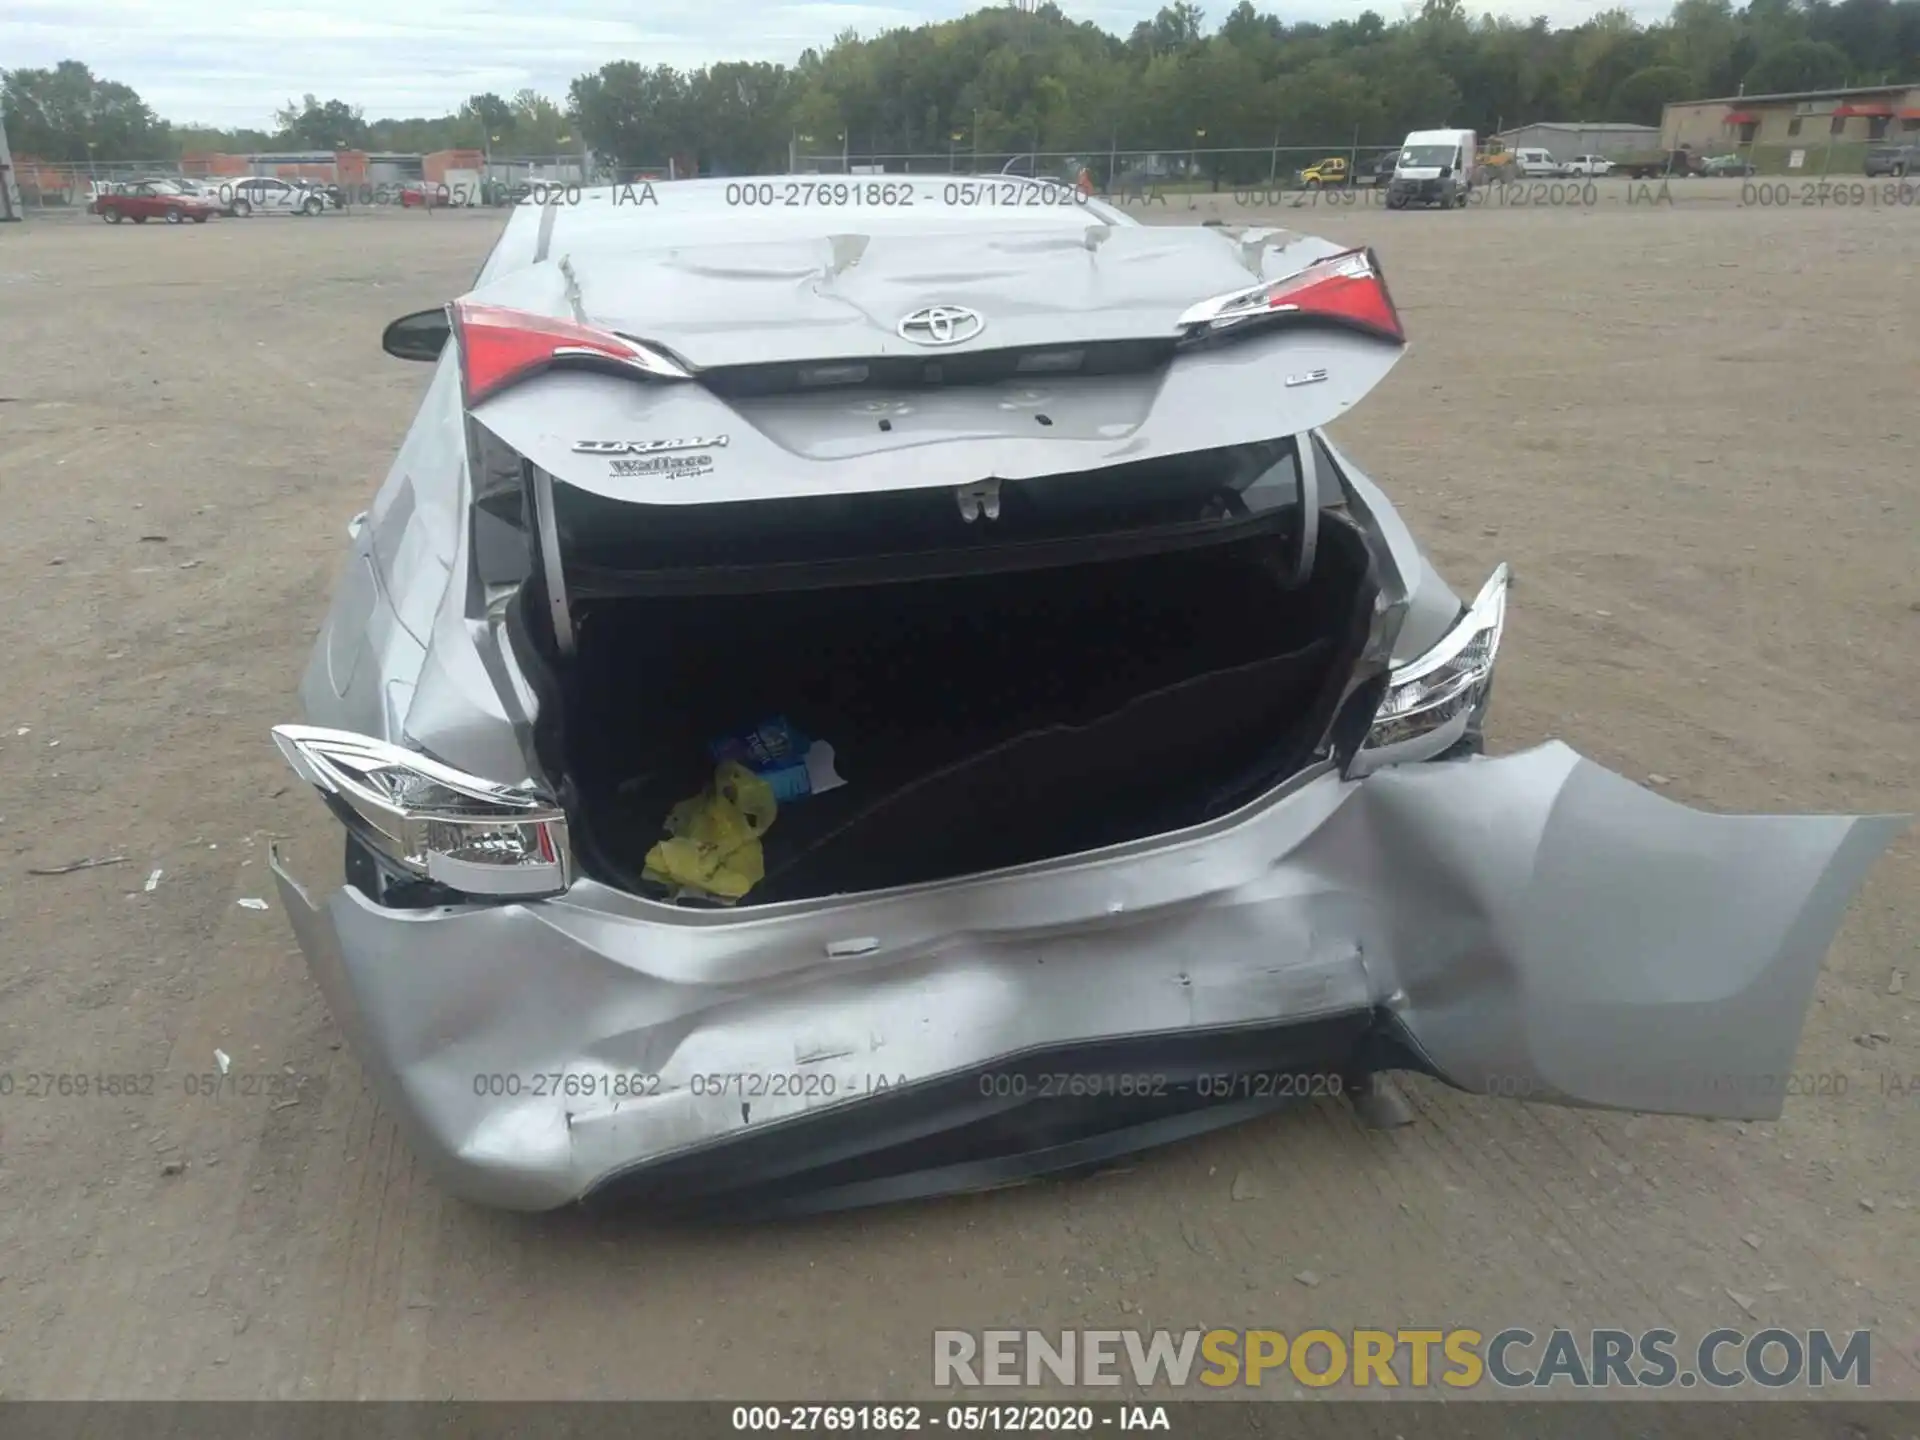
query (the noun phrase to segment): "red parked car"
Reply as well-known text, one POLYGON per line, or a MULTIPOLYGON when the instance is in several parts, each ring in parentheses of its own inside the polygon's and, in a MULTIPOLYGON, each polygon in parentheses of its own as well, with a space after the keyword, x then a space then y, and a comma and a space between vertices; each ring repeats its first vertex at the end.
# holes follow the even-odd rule
POLYGON ((136 182, 101 194, 94 203, 94 210, 109 223, 116 224, 127 218, 141 225, 151 218, 160 217, 171 225, 184 222, 204 223, 217 212, 217 205, 171 181, 153 180, 136 182))

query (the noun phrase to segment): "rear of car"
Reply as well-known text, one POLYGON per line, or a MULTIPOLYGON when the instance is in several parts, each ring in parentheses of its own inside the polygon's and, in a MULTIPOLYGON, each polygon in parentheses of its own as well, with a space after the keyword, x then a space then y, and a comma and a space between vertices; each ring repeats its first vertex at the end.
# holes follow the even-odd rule
POLYGON ((1894 145, 1880 145, 1869 148, 1863 160, 1863 172, 1868 177, 1891 177, 1902 178, 1914 174, 1920 174, 1920 139, 1911 143, 1894 145))
POLYGON ((111 224, 129 220, 142 225, 152 218, 169 224, 204 223, 217 211, 212 203, 176 182, 164 180, 144 180, 120 186, 99 196, 91 208, 111 224))
POLYGON ((282 900, 331 1008, 418 1151, 460 1194, 522 1209, 618 1195, 668 1209, 774 1211, 875 1203, 1078 1167, 1407 1068, 1564 1101, 1712 1113, 1773 1103, 1768 1093, 1690 1094, 1687 1065, 1785 1070, 1819 952, 1880 835, 1846 820, 1736 837, 1557 748, 1475 763, 1507 606, 1504 566, 1465 604, 1435 574, 1378 488, 1321 434, 1401 358, 1403 328, 1375 258, 1304 236, 1152 228, 1030 180, 785 179, 589 191, 581 206, 517 211, 471 295, 395 326, 389 348, 435 363, 422 413, 362 524, 301 690, 307 720, 274 736, 344 829, 341 876, 315 893, 275 854, 282 900), (1685 966, 1697 1005, 1674 1012, 1664 964, 1685 966), (1716 930, 1748 887, 1743 944, 1716 930))

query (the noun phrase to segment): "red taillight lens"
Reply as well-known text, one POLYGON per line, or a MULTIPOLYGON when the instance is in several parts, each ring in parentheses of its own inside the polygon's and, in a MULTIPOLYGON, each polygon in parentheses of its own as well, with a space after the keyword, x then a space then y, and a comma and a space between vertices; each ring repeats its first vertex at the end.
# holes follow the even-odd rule
POLYGON ((510 385, 557 364, 571 363, 615 367, 658 378, 685 379, 687 373, 667 358, 621 336, 582 324, 503 307, 456 302, 452 308, 452 325, 460 350, 464 401, 469 408, 510 385))
POLYGON ((1211 331, 1258 318, 1289 314, 1331 321, 1400 343, 1405 341, 1404 330, 1372 251, 1357 249, 1327 257, 1283 279, 1200 302, 1181 317, 1182 326, 1204 326, 1211 331))
POLYGON ((1288 310, 1340 320, 1398 341, 1405 339, 1401 323, 1371 252, 1360 249, 1328 259, 1270 288, 1266 306, 1268 310, 1288 310))

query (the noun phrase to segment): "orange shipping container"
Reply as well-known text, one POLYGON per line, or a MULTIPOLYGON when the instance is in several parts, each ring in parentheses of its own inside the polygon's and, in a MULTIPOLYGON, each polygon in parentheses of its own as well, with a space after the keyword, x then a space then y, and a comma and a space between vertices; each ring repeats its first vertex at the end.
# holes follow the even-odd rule
POLYGON ((485 167, 485 152, 473 149, 456 149, 430 153, 423 157, 422 166, 423 179, 429 184, 445 184, 448 171, 479 171, 485 167))

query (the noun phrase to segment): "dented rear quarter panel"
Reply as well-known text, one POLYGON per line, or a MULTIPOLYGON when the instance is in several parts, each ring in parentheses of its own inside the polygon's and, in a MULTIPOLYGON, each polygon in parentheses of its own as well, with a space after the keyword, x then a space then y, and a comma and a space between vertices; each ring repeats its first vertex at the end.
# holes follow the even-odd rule
POLYGON ((1391 768, 1356 782, 1322 769, 1217 824, 1104 852, 931 886, 722 914, 687 913, 582 880, 564 897, 524 904, 387 912, 349 886, 307 895, 275 857, 282 895, 328 999, 419 1149, 453 1189, 483 1203, 538 1210, 567 1203, 626 1171, 871 1102, 846 1093, 755 1098, 700 1093, 694 1077, 716 1073, 884 1075, 913 1086, 1078 1042, 1231 1032, 1346 1015, 1377 1016, 1441 1077, 1463 1088, 1558 1103, 1752 1119, 1778 1115, 1810 991, 1847 901, 1905 817, 1708 816, 1642 789, 1555 743, 1513 756, 1391 768), (655 1076, 657 1088, 639 1097, 485 1094, 485 1076, 655 1076))

